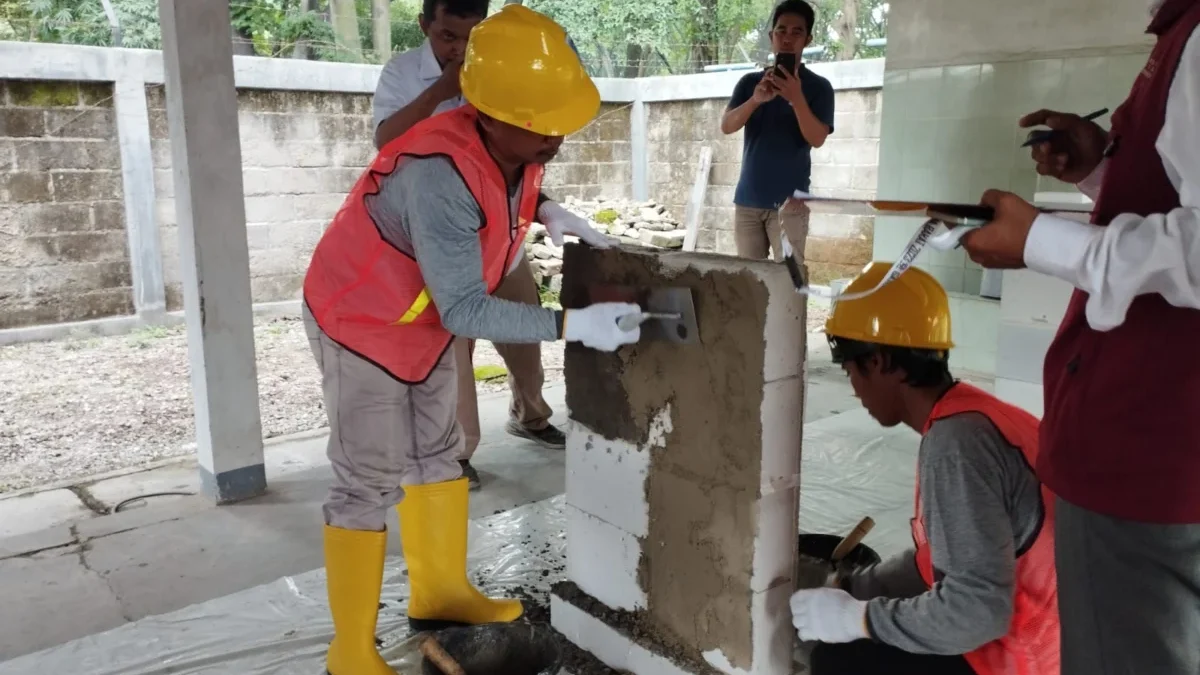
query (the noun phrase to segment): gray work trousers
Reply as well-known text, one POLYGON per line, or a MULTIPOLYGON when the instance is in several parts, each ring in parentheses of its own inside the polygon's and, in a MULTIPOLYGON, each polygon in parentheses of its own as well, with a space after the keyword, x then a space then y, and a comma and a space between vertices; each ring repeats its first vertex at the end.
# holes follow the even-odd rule
POLYGON ((418 385, 405 385, 378 366, 344 349, 321 331, 306 306, 302 313, 310 346, 322 374, 325 407, 330 427, 327 453, 333 470, 333 483, 323 508, 325 523, 338 528, 369 531, 384 531, 387 510, 402 501, 404 485, 437 483, 457 479, 462 475, 458 459, 463 450, 463 435, 456 418, 457 389, 455 359, 448 349, 425 382, 418 385))
POLYGON ((1200 672, 1200 524, 1172 525, 1147 524, 1111 518, 1074 505, 1059 498, 1055 518, 1055 547, 1062 648, 1061 675, 1195 675, 1200 672))

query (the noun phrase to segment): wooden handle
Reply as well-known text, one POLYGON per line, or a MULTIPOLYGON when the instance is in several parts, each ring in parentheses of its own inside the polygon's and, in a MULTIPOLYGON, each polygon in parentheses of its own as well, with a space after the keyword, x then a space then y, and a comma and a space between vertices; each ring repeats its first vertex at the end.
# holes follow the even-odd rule
POLYGON ((863 518, 858 524, 838 545, 832 553, 831 560, 835 564, 839 562, 854 549, 873 528, 875 524, 872 518, 868 516, 863 518))
POLYGON ((433 636, 427 636, 420 643, 419 649, 422 655, 432 663, 445 675, 465 675, 465 671, 441 646, 433 636))

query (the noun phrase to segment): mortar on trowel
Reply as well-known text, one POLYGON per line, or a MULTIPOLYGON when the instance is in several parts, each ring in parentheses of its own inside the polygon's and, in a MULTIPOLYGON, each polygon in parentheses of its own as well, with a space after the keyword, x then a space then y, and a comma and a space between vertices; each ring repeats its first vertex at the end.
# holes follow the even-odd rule
POLYGON ((627 331, 641 324, 641 339, 647 341, 665 341, 680 344, 692 344, 699 341, 699 332, 691 289, 682 287, 664 287, 644 289, 628 286, 594 284, 587 287, 588 299, 590 303, 611 302, 624 302, 637 304, 644 310, 641 314, 628 315, 617 321, 620 328, 627 331))
POLYGON ((562 667, 562 653, 551 630, 545 626, 521 622, 508 623, 494 623, 446 629, 421 638, 422 675, 558 675, 562 667))
POLYGON ((880 556, 872 549, 861 543, 864 538, 876 525, 871 517, 864 517, 846 537, 828 534, 802 534, 799 538, 799 557, 797 567, 797 588, 812 588, 827 585, 836 585, 844 577, 859 569, 881 561, 880 556))

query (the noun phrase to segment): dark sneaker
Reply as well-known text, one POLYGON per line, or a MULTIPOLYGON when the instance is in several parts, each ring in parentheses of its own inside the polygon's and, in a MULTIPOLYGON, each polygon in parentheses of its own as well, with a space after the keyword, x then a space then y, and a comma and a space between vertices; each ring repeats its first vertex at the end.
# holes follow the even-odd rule
POLYGON ((566 437, 564 433, 553 425, 547 425, 544 429, 534 430, 523 427, 513 419, 506 424, 506 431, 512 435, 526 439, 550 449, 565 449, 566 437))
POLYGON ((469 490, 478 490, 481 486, 481 482, 478 473, 468 460, 458 460, 462 471, 462 476, 468 480, 469 490))

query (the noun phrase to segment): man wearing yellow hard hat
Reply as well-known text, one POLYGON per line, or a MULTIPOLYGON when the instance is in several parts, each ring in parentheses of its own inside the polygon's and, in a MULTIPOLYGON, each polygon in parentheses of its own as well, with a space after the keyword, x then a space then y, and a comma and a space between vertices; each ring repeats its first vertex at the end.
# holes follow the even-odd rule
POLYGON ((455 415, 456 377, 450 346, 455 335, 507 343, 528 343, 564 339, 609 352, 637 340, 641 331, 620 329, 618 319, 642 310, 635 304, 603 303, 562 312, 490 297, 524 244, 525 234, 535 215, 545 163, 555 156, 565 136, 582 128, 598 113, 600 97, 563 29, 542 14, 510 4, 471 31, 460 76, 465 106, 428 118, 384 146, 357 183, 316 248, 304 283, 305 321, 310 343, 322 372, 326 408, 331 430, 328 451, 335 479, 323 509, 328 594, 335 632, 326 661, 330 675, 388 675, 394 672, 377 653, 374 636, 386 546, 385 511, 397 503, 410 589, 408 616, 414 629, 515 620, 523 611, 519 601, 484 597, 468 580, 466 570, 468 487, 458 462, 464 441, 455 415))
POLYGON ((830 587, 798 591, 790 602, 799 639, 821 642, 812 653, 813 675, 871 674, 1059 675, 1059 630, 1053 535, 1054 498, 1033 473, 1038 451, 1038 420, 1026 412, 952 377, 947 364, 952 345, 947 293, 931 275, 912 266, 881 287, 893 265, 874 261, 846 289, 847 296, 879 288, 865 297, 838 300, 825 327, 834 362, 841 365, 868 413, 886 428, 904 423, 921 434, 912 532, 915 547, 896 557, 832 581, 830 587))

